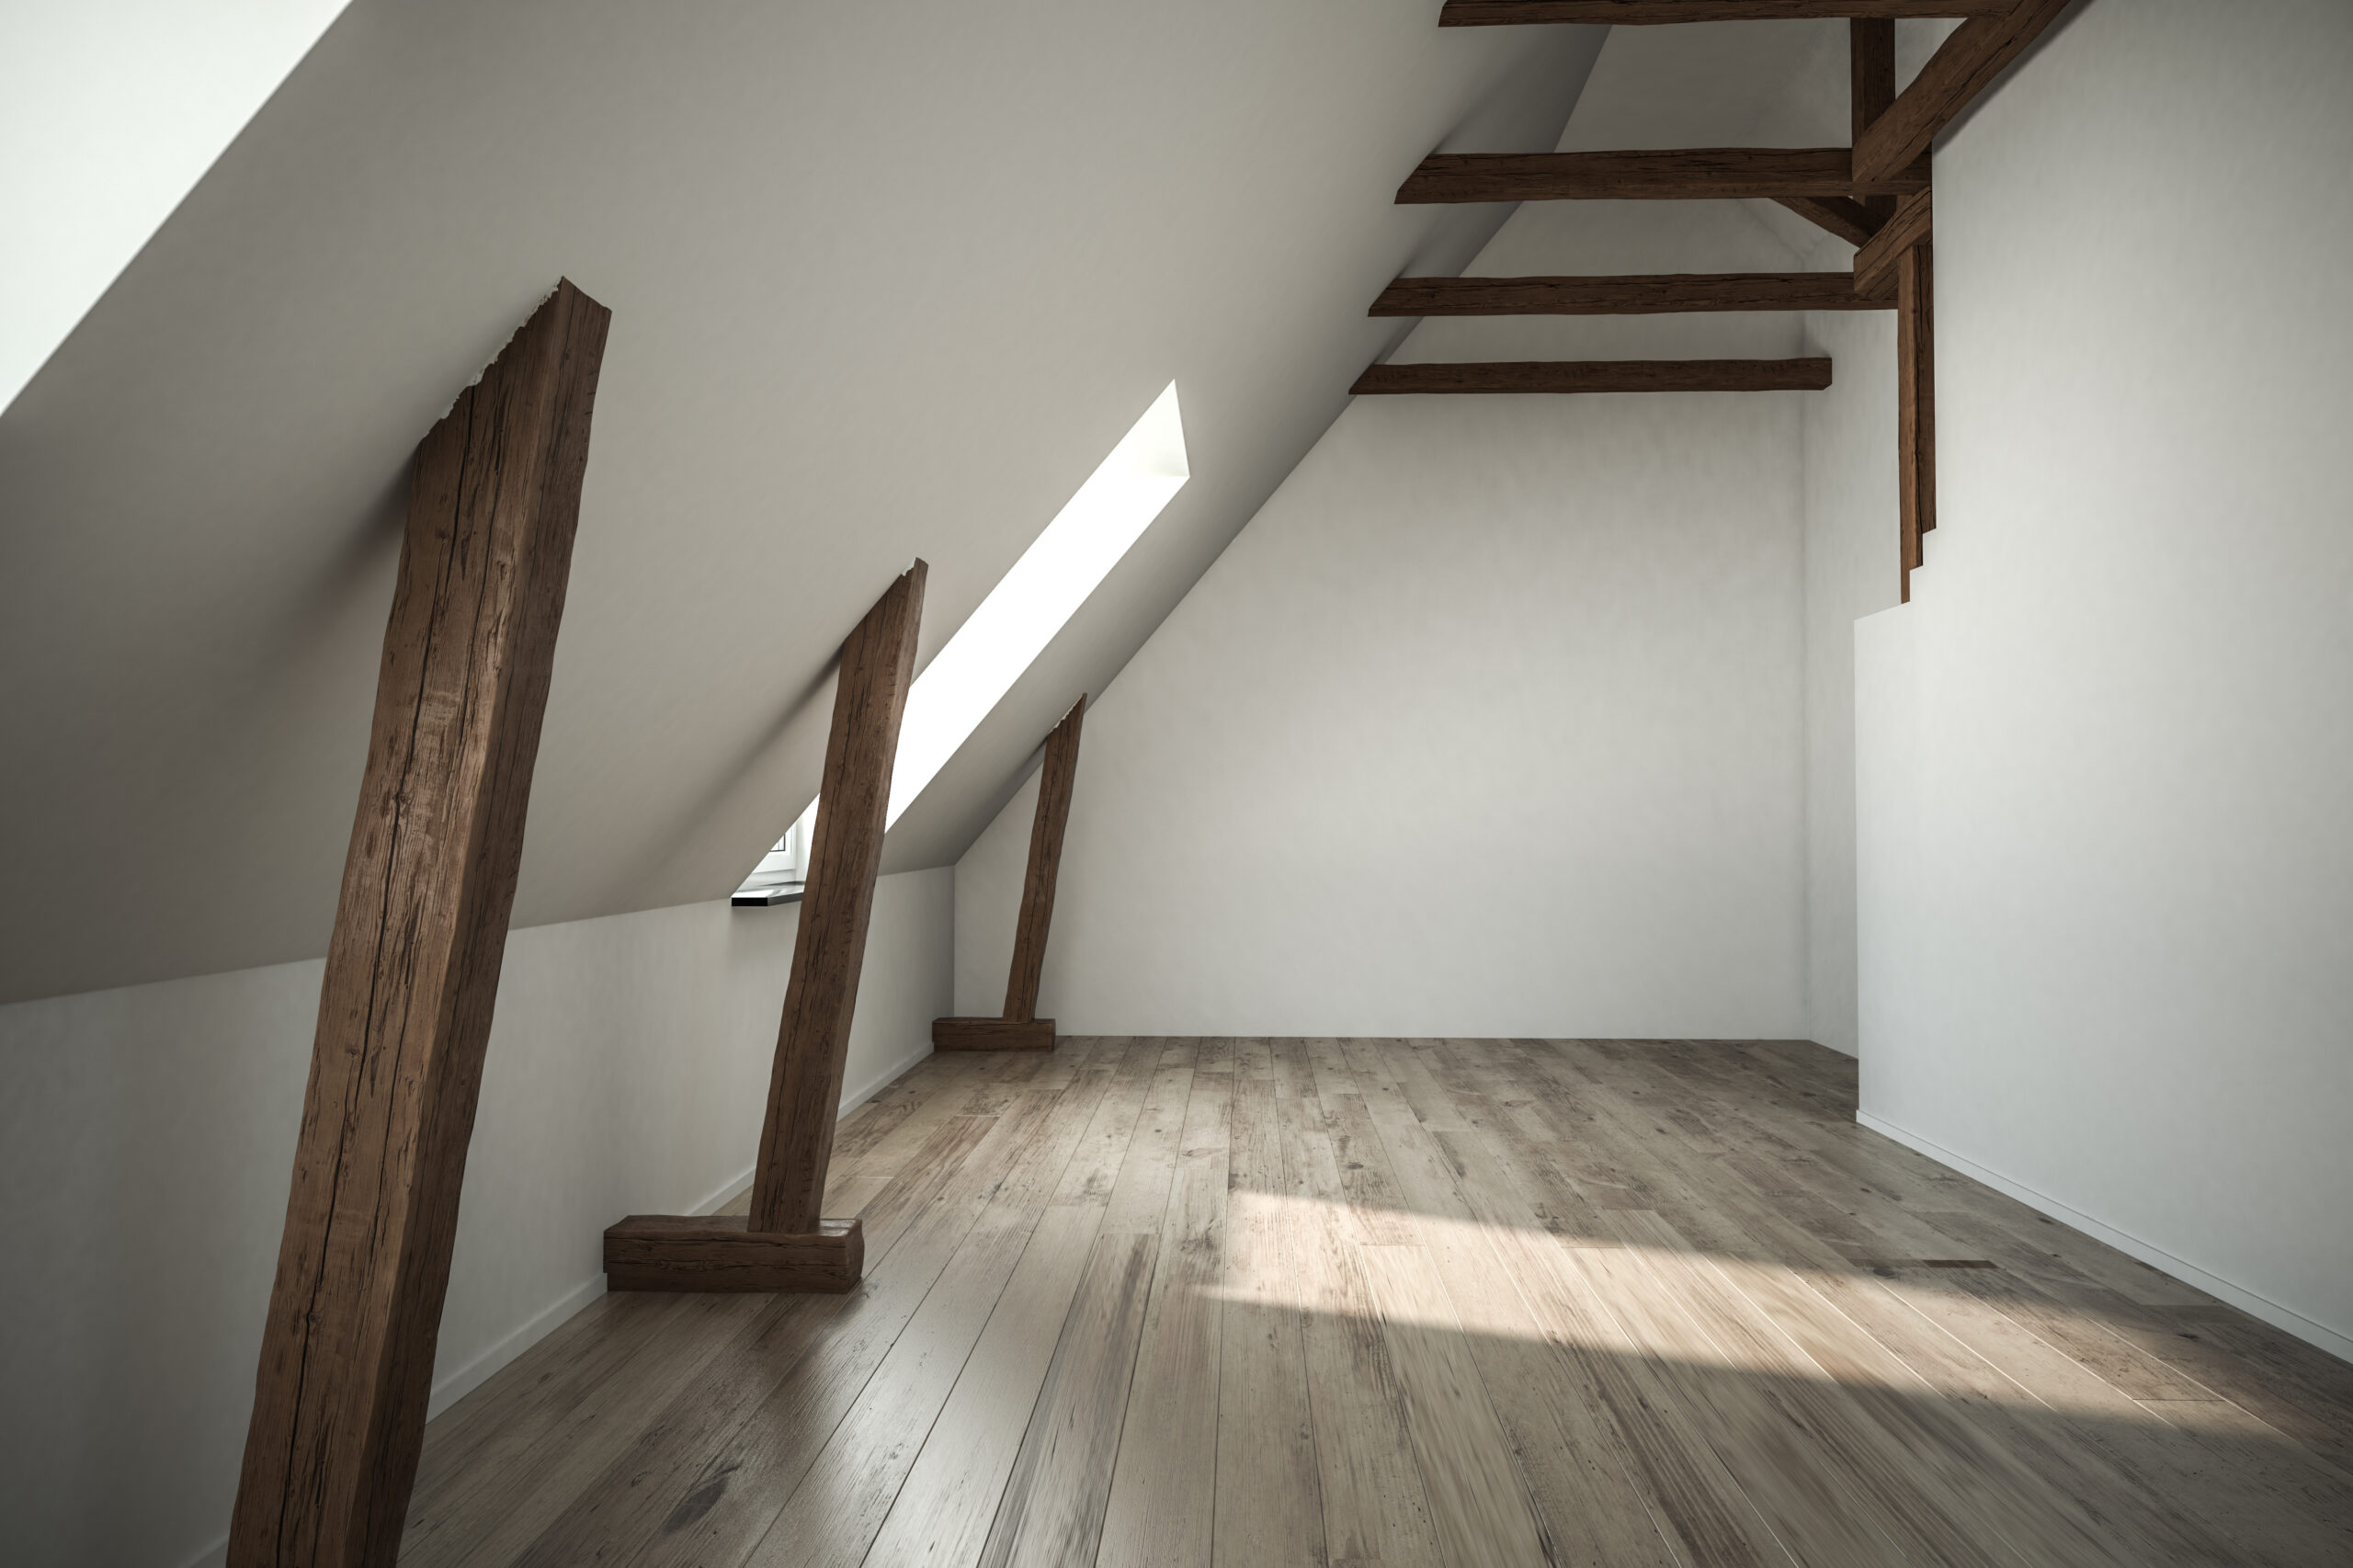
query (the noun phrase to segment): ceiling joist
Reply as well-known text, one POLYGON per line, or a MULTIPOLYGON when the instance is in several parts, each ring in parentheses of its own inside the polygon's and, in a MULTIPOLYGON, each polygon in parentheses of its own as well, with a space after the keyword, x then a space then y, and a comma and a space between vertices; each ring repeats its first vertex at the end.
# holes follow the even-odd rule
POLYGON ((1540 153, 1435 153, 1426 158, 1396 193, 1397 204, 1571 199, 1689 199, 1823 198, 1910 194, 1927 187, 1929 177, 1925 160, 1865 181, 1856 178, 1849 149, 1703 148, 1540 153))
POLYGON ((1893 289, 1886 299, 1861 297, 1854 275, 1841 270, 1766 273, 1497 278, 1400 278, 1384 290, 1368 312, 1373 316, 1601 315, 1722 312, 1893 309, 1893 289))
POLYGON ((1539 361, 1373 365, 1363 373, 1350 391, 1356 394, 1470 393, 1550 393, 1802 391, 1824 390, 1831 384, 1832 362, 1827 357, 1778 360, 1732 359, 1697 360, 1539 361))
POLYGON ((1440 26, 1456 27, 1556 23, 1628 25, 1659 25, 1732 20, 1776 20, 1818 18, 1949 18, 1997 15, 2008 10, 2014 0, 1448 0, 1441 12, 1440 26))

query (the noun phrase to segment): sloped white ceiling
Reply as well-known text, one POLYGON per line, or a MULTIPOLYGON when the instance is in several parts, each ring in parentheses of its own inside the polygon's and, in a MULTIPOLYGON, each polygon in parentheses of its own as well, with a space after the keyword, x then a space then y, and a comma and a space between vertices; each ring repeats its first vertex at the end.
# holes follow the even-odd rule
POLYGON ((1459 269, 1505 211, 1392 207, 1394 186, 1427 151, 1551 148, 1599 41, 1592 28, 1438 29, 1436 0, 1195 0, 1179 7, 1063 0, 657 6, 579 0, 358 0, 334 27, 0 420, 0 1001, 251 966, 324 951, 353 809, 413 444, 561 274, 614 310, 578 543, 530 814, 516 924, 537 925, 724 895, 816 787, 835 646, 874 597, 916 554, 932 563, 921 657, 927 660, 1169 379, 1181 386, 1193 481, 893 833, 889 866, 951 861, 1011 788, 1023 760, 1077 690, 1098 690, 1341 408, 1348 381, 1399 330, 1362 312, 1392 274, 1459 269))

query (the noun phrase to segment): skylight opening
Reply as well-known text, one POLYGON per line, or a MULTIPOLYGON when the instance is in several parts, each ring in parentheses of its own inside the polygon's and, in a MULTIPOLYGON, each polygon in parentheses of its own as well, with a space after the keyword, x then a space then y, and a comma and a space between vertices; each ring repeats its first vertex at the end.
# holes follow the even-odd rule
MULTIPOLYGON (((1172 381, 916 679, 907 699, 896 755, 885 826, 894 824, 1187 483, 1189 471, 1176 384, 1172 381)), ((807 843, 816 807, 813 801, 737 894, 734 903, 767 904, 797 896, 806 868, 807 843)))

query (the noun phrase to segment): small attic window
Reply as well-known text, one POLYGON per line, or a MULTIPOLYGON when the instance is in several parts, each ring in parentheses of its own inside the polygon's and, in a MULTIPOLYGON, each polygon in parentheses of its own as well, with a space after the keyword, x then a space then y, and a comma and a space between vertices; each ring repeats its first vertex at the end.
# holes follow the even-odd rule
MULTIPOLYGON (((895 758, 885 826, 894 824, 1190 478, 1176 383, 1172 381, 924 670, 909 693, 895 758)), ((804 881, 816 806, 813 801, 734 896, 735 904, 760 906, 797 900, 804 881)))
POLYGON ((813 800, 731 898, 731 904, 739 907, 766 907, 800 901, 804 891, 811 834, 813 828, 816 803, 813 800))

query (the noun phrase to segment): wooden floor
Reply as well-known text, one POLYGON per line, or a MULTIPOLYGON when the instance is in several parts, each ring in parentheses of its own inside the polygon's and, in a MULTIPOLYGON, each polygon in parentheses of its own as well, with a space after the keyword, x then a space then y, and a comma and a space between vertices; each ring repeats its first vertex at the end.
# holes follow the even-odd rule
POLYGON ((864 1216, 869 1277, 849 1298, 608 1295, 429 1426, 402 1562, 423 1565, 1085 1563, 2117 1564, 2353 1562, 2353 1369, 1854 1124, 1854 1064, 1803 1043, 1068 1040, 1051 1056, 935 1056, 842 1124, 828 1214, 864 1216))

